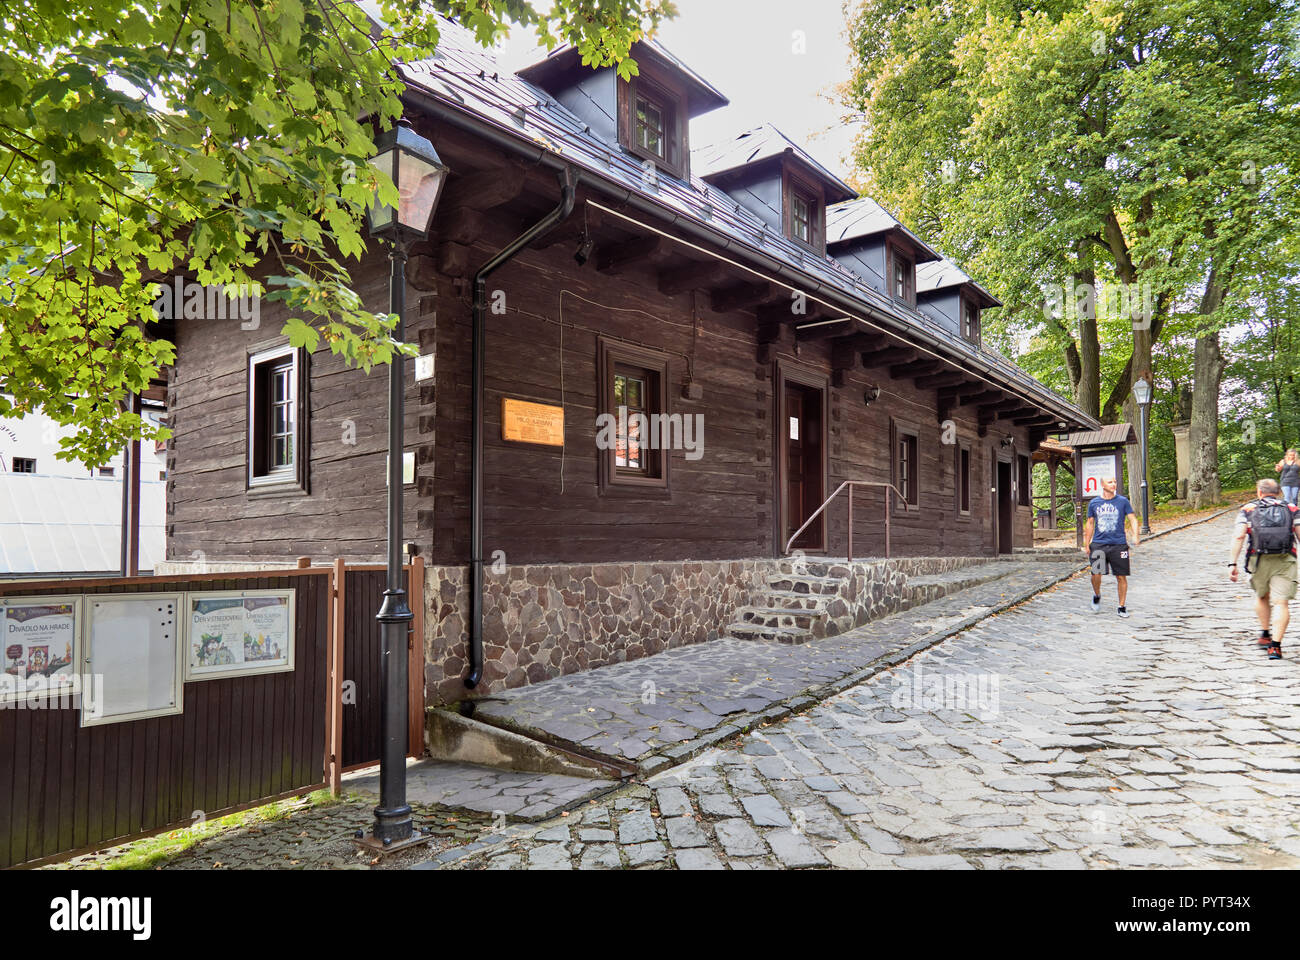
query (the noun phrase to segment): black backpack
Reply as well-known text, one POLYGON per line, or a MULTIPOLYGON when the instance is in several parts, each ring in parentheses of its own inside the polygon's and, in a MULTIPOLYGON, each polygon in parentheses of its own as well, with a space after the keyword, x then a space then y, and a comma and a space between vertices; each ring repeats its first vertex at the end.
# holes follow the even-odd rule
POLYGON ((1257 501, 1255 508, 1250 514, 1250 555, 1294 554, 1293 513, 1287 504, 1279 502, 1257 501))

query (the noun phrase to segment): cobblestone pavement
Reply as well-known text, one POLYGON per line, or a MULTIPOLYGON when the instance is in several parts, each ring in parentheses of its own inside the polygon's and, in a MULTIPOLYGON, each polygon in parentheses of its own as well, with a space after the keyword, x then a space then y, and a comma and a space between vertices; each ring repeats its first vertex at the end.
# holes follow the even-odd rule
POLYGON ((1023 562, 998 562, 1004 576, 833 637, 795 646, 729 638, 668 650, 657 655, 495 694, 477 701, 475 718, 623 761, 641 761, 698 738, 726 725, 729 717, 755 714, 818 686, 843 678, 943 627, 986 613, 992 608, 1056 580, 1071 568, 1059 561, 1039 560, 1023 562))
MULTIPOLYGON (((595 796, 609 792, 618 786, 618 781, 562 775, 507 771, 481 765, 425 759, 407 764, 407 798, 413 804, 492 814, 498 822, 505 819, 534 821, 555 816, 563 809, 595 796)), ((377 803, 381 780, 377 769, 372 772, 344 777, 344 788, 365 794, 377 803)))
POLYGON ((413 803, 415 824, 429 834, 432 840, 423 849, 412 849, 380 859, 357 849, 352 839, 357 829, 368 829, 373 822, 374 798, 351 795, 335 800, 320 795, 283 801, 187 828, 181 828, 90 853, 44 867, 51 870, 82 869, 238 870, 247 869, 398 869, 488 836, 492 822, 488 816, 450 812, 413 803))
POLYGON ((1102 612, 1090 612, 1088 580, 1080 575, 798 715, 761 728, 648 781, 576 808, 567 816, 452 863, 455 868, 947 868, 951 869, 1236 866, 1296 868, 1300 861, 1300 667, 1287 647, 1288 659, 1270 662, 1254 647, 1248 587, 1226 581, 1224 559, 1233 518, 1229 515, 1152 542, 1135 550, 1129 620, 1116 617, 1113 583, 1106 583, 1102 612))

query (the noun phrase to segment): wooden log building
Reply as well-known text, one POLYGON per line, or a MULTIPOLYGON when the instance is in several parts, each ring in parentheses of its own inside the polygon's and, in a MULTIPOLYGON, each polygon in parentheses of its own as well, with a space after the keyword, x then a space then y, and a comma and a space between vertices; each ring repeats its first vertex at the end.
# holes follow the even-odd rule
MULTIPOLYGON (((412 460, 405 537, 428 560, 426 674, 429 701, 446 702, 718 637, 785 563, 791 538, 844 481, 893 485, 857 487, 852 514, 854 562, 832 568, 855 586, 837 594, 838 630, 888 598, 890 575, 914 561, 866 562, 887 552, 897 559, 990 556, 1032 544, 1031 456, 1047 434, 1098 424, 980 342, 980 312, 998 301, 876 204, 856 193, 772 127, 757 128, 718 148, 691 151, 689 120, 728 101, 655 42, 635 45, 640 75, 624 83, 612 68, 591 70, 567 47, 515 75, 503 74, 466 32, 448 23, 436 58, 405 66, 407 116, 451 170, 430 241, 414 247, 408 269, 407 336, 422 356, 407 363, 407 451, 412 460), (482 289, 482 461, 476 478, 473 446, 475 278, 513 240, 557 209, 558 223, 490 273, 482 289), (474 591, 472 503, 481 486, 483 587, 474 591), (636 414, 668 419, 673 448, 658 449, 636 414)), ((303 556, 376 562, 385 552, 386 370, 350 370, 324 348, 309 356, 277 335, 283 318, 268 304, 256 327, 217 317, 176 324, 178 354, 169 385, 168 556, 172 561, 277 562, 303 556)), ((848 546, 847 498, 842 494, 791 545, 810 558, 845 558, 848 546)), ((387 309, 388 252, 377 242, 356 270, 356 288, 372 310, 387 309)), ((795 642, 806 635, 777 622, 747 635, 795 642)))

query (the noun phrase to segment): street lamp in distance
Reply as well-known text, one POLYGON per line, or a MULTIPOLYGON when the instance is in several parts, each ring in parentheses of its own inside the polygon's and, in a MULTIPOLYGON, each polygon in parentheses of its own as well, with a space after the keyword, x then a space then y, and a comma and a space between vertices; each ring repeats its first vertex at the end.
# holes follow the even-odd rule
POLYGON ((1152 394, 1152 388, 1150 382, 1144 378, 1140 378, 1133 384, 1133 396, 1138 408, 1141 470, 1142 513, 1143 521, 1141 531, 1144 536, 1151 533, 1149 522, 1148 463, 1148 441, 1149 411, 1152 394))

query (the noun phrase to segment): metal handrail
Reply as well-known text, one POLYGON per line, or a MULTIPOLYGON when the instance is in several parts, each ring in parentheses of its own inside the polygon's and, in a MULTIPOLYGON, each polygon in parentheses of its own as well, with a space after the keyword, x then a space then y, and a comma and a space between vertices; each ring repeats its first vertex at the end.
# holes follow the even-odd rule
POLYGON ((847 501, 847 518, 848 528, 847 561, 851 562, 853 558, 853 509, 852 488, 858 486, 886 487, 885 502, 885 557, 890 558, 890 502, 889 491, 896 493, 905 504, 907 500, 905 494, 891 483, 868 481, 848 481, 843 482, 787 541, 784 552, 788 554, 794 541, 824 512, 829 504, 847 487, 850 491, 847 501))

